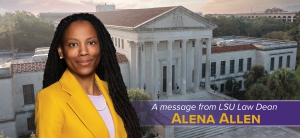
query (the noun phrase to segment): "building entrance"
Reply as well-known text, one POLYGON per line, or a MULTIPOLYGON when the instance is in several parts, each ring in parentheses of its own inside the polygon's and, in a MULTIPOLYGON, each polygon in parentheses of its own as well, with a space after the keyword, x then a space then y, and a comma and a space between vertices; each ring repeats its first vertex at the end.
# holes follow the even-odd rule
MULTIPOLYGON (((166 92, 167 90, 167 66, 163 66, 163 92, 166 92)), ((172 90, 174 90, 175 85, 174 87, 175 83, 174 85, 174 80, 175 76, 174 78, 175 70, 175 65, 172 65, 172 90)))

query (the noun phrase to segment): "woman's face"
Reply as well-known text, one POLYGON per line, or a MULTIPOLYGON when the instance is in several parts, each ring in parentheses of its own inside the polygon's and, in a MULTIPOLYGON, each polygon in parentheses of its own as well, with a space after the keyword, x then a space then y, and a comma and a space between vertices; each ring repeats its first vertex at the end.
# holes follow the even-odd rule
POLYGON ((72 23, 71 23, 65 31, 62 41, 62 46, 58 46, 58 50, 59 56, 63 58, 65 61, 69 70, 72 72, 75 77, 82 77, 90 75, 93 75, 98 64, 99 64, 101 55, 100 54, 100 42, 99 42, 97 33, 95 29, 91 23, 87 21, 76 21, 72 23))

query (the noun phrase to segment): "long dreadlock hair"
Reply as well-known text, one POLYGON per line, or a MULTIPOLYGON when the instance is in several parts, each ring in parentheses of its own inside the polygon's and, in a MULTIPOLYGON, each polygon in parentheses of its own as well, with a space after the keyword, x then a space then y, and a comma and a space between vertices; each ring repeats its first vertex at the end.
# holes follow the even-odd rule
POLYGON ((98 40, 100 41, 101 51, 101 59, 95 71, 98 76, 104 81, 108 82, 109 94, 112 99, 115 110, 122 119, 129 138, 142 138, 142 132, 140 127, 140 123, 137 115, 129 99, 127 94, 127 90, 125 85, 121 74, 119 65, 117 61, 116 54, 116 50, 111 39, 110 35, 107 30, 102 23, 98 18, 91 14, 85 13, 80 13, 68 16, 61 20, 56 30, 49 50, 48 57, 44 71, 43 88, 45 88, 58 81, 61 77, 67 67, 65 61, 60 59, 58 53, 57 48, 59 44, 62 44, 62 40, 64 33, 66 29, 72 22, 79 21, 89 21, 94 27, 98 35, 98 40))

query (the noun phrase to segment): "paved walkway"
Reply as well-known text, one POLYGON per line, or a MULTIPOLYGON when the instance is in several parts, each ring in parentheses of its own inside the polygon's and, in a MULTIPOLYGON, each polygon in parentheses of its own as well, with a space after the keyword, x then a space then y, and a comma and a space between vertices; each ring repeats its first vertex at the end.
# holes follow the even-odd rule
MULTIPOLYGON (((300 138, 300 133, 291 129, 284 127, 246 127, 240 126, 242 127, 230 126, 201 126, 197 127, 174 127, 174 138, 284 138, 300 138)), ((220 93, 211 91, 207 91, 201 88, 199 92, 194 93, 194 92, 189 91, 184 95, 172 93, 174 94, 170 97, 166 97, 166 93, 161 93, 160 100, 231 100, 231 97, 228 96, 220 93)))
POLYGON ((299 138, 300 136, 299 132, 297 132, 288 128, 284 127, 242 127, 244 128, 239 128, 235 130, 226 132, 222 134, 216 135, 213 137, 218 138, 299 138))

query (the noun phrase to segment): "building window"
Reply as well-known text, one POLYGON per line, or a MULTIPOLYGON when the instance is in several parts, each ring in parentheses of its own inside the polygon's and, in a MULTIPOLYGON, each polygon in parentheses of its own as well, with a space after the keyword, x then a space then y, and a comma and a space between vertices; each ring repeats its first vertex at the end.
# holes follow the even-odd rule
POLYGON ((286 67, 289 68, 290 66, 290 55, 287 56, 286 67))
POLYGON ((247 70, 248 72, 251 68, 251 58, 248 58, 247 61, 247 70))
POLYGON ((271 71, 274 70, 274 57, 271 58, 270 69, 271 71))
POLYGON ((242 80, 240 80, 238 84, 240 90, 242 87, 242 80))
POLYGON ((206 65, 206 63, 202 63, 202 78, 205 78, 206 65))
POLYGON ((34 117, 29 117, 31 118, 27 118, 27 123, 28 131, 33 130, 35 130, 34 117))
POLYGON ((118 46, 120 49, 120 38, 118 38, 118 46))
POLYGON ((239 72, 243 72, 243 59, 239 59, 239 72))
POLYGON ((216 62, 211 62, 211 76, 214 76, 216 73, 216 62))
POLYGON ((225 66, 226 62, 225 61, 221 61, 221 67, 220 74, 223 75, 225 74, 225 66))
MULTIPOLYGON (((114 44, 114 37, 111 38, 111 39, 113 43, 114 44)), ((115 46, 116 45, 114 45, 114 46, 115 46)))
POLYGON ((221 84, 220 89, 221 87, 220 92, 224 92, 224 84, 221 84))
POLYGON ((122 38, 122 49, 124 49, 124 40, 122 38))
POLYGON ((234 60, 230 60, 230 73, 234 73, 234 60))
POLYGON ((117 44, 117 38, 115 38, 115 47, 119 46, 117 44))
POLYGON ((192 82, 194 82, 194 70, 192 70, 192 82))
POLYGON ((29 84, 27 85, 23 85, 23 89, 24 103, 25 105, 29 104, 33 104, 35 100, 34 99, 34 89, 33 84, 29 84))
POLYGON ((193 39, 192 41, 192 47, 196 46, 195 45, 195 41, 193 39))
POLYGON ((182 48, 182 41, 180 41, 180 48, 182 48))
POLYGON ((282 68, 282 61, 283 57, 281 55, 279 58, 279 63, 278 68, 282 68))

